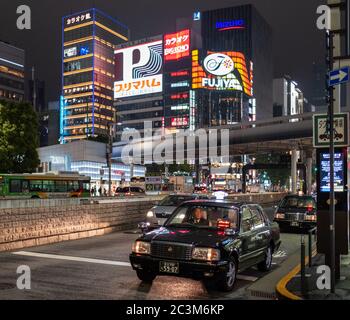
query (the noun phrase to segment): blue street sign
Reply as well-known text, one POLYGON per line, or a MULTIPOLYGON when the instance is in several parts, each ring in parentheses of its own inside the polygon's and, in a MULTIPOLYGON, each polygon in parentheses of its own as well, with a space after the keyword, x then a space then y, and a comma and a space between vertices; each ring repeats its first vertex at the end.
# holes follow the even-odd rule
POLYGON ((343 67, 343 68, 329 72, 329 86, 334 86, 338 85, 342 83, 348 82, 350 79, 349 74, 350 76, 350 67, 343 67))

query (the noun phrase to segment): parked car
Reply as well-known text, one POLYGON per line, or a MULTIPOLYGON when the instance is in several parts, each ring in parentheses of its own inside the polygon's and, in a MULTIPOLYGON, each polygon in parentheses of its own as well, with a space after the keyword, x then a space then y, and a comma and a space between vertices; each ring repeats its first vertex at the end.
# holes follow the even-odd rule
POLYGON ((282 199, 280 203, 276 208, 274 220, 276 222, 282 227, 287 227, 308 228, 315 227, 317 223, 317 215, 316 204, 315 199, 311 196, 288 195, 282 199))
POLYGON ((210 197, 209 195, 199 194, 181 194, 172 194, 167 196, 156 205, 149 210, 146 215, 145 223, 138 224, 141 230, 148 229, 148 230, 156 228, 162 226, 165 222, 171 215, 178 206, 184 202, 192 200, 203 199, 209 199, 210 197))
POLYGON ((199 193, 200 195, 200 193, 204 194, 208 193, 208 188, 204 186, 196 186, 194 189, 194 193, 199 193))
POLYGON ((159 275, 170 275, 180 277, 188 277, 199 280, 203 280, 217 286, 224 291, 231 291, 235 285, 237 273, 256 265, 259 270, 266 271, 270 270, 272 263, 272 255, 279 247, 281 242, 278 224, 270 221, 260 206, 255 204, 244 204, 215 200, 197 200, 186 202, 179 206, 167 221, 163 227, 144 234, 134 242, 130 256, 130 260, 132 267, 136 272, 139 279, 146 282, 152 282, 159 275))
POLYGON ((145 193, 144 189, 143 189, 140 187, 119 187, 116 189, 115 196, 131 196, 144 195, 145 193))

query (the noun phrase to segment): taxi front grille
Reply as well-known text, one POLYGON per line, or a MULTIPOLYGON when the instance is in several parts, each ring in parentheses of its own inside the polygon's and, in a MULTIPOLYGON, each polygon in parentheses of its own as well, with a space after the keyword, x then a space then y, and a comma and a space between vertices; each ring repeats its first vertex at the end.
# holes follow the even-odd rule
POLYGON ((170 259, 187 260, 191 260, 192 256, 192 246, 190 245, 184 244, 180 244, 164 242, 152 242, 151 247, 151 255, 154 257, 170 259))

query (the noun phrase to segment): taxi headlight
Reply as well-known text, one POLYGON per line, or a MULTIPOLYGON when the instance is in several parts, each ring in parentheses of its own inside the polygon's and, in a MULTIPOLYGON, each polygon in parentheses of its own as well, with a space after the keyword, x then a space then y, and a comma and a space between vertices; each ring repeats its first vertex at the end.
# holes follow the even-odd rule
POLYGON ((220 259, 220 251, 216 249, 210 248, 195 248, 192 253, 192 258, 196 260, 215 261, 219 261, 220 259))
POLYGON ((135 241, 132 247, 132 251, 133 253, 142 254, 150 254, 150 243, 142 241, 135 241))
POLYGON ((152 212, 151 210, 147 212, 147 216, 148 218, 152 218, 154 215, 153 210, 152 212))

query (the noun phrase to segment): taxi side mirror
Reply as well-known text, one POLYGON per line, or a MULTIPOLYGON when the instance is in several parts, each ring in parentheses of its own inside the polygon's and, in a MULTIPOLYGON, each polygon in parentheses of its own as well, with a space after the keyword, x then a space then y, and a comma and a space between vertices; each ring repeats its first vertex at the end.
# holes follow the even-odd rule
POLYGON ((149 230, 150 223, 143 222, 138 224, 138 228, 142 231, 143 234, 147 233, 149 230))

